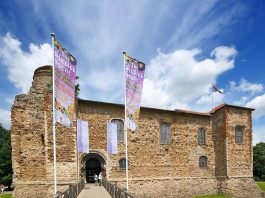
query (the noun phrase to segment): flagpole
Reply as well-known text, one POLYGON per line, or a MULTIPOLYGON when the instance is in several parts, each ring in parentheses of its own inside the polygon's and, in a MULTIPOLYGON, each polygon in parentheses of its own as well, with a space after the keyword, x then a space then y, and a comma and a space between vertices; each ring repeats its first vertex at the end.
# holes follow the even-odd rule
POLYGON ((106 173, 105 171, 106 175, 106 179, 108 179, 109 175, 109 169, 108 171, 109 163, 109 153, 108 149, 109 143, 109 129, 108 129, 110 121, 107 123, 107 160, 106 171, 105 169, 106 173))
MULTIPOLYGON (((78 120, 76 115, 76 137, 77 135, 76 139, 76 143, 77 159, 77 183, 79 183, 80 179, 80 168, 79 153, 79 147, 78 149, 79 144, 78 140, 79 134, 79 129, 78 124, 79 126, 78 120)), ((79 191, 79 187, 77 184, 77 191, 79 191)))
POLYGON ((125 58, 126 52, 123 52, 124 60, 124 78, 125 82, 124 80, 125 84, 124 88, 125 98, 125 103, 124 108, 125 112, 124 116, 125 114, 125 126, 124 130, 125 136, 125 142, 126 158, 126 186, 127 192, 129 192, 128 177, 128 143, 127 136, 128 138, 127 131, 127 123, 126 108, 126 75, 125 62, 125 58))
POLYGON ((53 125, 53 147, 54 163, 54 195, 56 195, 57 191, 57 172, 56 167, 57 169, 56 156, 56 133, 55 122, 56 124, 55 115, 55 70, 54 53, 54 44, 55 34, 53 33, 51 33, 52 41, 52 45, 53 53, 52 51, 53 57, 53 68, 52 72, 53 76, 53 125))
POLYGON ((213 108, 213 89, 212 91, 212 110, 213 108))

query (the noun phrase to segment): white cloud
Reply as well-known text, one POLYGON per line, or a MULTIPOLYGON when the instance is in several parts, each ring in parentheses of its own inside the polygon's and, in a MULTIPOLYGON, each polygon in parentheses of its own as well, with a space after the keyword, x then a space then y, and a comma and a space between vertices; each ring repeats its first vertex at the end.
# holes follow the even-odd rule
POLYGON ((259 92, 263 91, 264 87, 262 84, 255 83, 251 83, 244 79, 241 79, 240 83, 237 86, 236 82, 232 81, 230 81, 230 87, 231 91, 242 92, 250 92, 252 95, 258 92, 259 92))
POLYGON ((256 119, 261 118, 259 117, 265 116, 265 94, 263 95, 257 96, 250 101, 246 104, 246 107, 255 108, 255 111, 253 113, 253 117, 256 119))
POLYGON ((195 56, 199 54, 200 50, 196 49, 188 50, 177 50, 172 53, 166 54, 159 51, 157 56, 151 60, 149 64, 145 67, 147 68, 143 92, 143 105, 161 107, 173 107, 178 108, 181 106, 188 106, 188 103, 196 100, 204 95, 209 94, 212 83, 216 81, 217 76, 233 68, 234 66, 234 58, 237 53, 236 49, 232 47, 221 46, 214 49, 211 54, 211 58, 207 58, 200 61, 196 60, 195 56))
MULTIPOLYGON (((74 4, 70 1, 61 2, 57 1, 53 4, 48 4, 41 2, 32 2, 34 8, 31 12, 37 16, 48 16, 40 19, 44 22, 45 29, 51 29, 50 25, 47 21, 52 20, 54 24, 58 23, 63 31, 64 41, 73 49, 72 53, 77 57, 79 66, 78 70, 80 79, 87 79, 107 70, 112 71, 111 77, 99 83, 104 87, 111 87, 113 77, 117 77, 117 80, 121 80, 123 74, 122 67, 122 52, 124 51, 146 63, 155 56, 155 49, 160 48, 164 51, 172 51, 176 49, 190 49, 197 46, 202 42, 208 47, 211 39, 218 34, 221 29, 230 25, 234 18, 238 18, 238 12, 242 12, 242 6, 238 4, 230 7, 230 9, 224 10, 222 16, 214 9, 218 1, 193 1, 192 3, 184 1, 173 1, 165 3, 153 3, 150 8, 150 1, 128 1, 125 4, 119 1, 112 2, 98 1, 78 1, 74 4), (71 12, 67 14, 61 14, 66 12, 70 8, 71 12), (137 9, 131 9, 137 7, 137 9), (109 86, 103 84, 109 84, 109 86)), ((82 97, 91 99, 100 98, 107 95, 111 96, 112 92, 102 88, 97 85, 91 84, 88 80, 83 82, 82 89, 82 97), (88 87, 96 90, 92 93, 84 94, 83 90, 88 87)), ((115 84, 115 89, 122 93, 122 86, 115 84)), ((60 36, 60 32, 58 32, 58 39, 60 36)), ((219 48, 220 53, 223 54, 219 48)))
POLYGON ((4 99, 7 104, 11 106, 14 102, 14 98, 16 97, 12 96, 14 97, 10 97, 4 98, 4 99))
POLYGON ((234 105, 241 106, 245 106, 246 103, 249 99, 250 98, 246 96, 242 96, 240 99, 241 100, 235 101, 233 103, 234 105))
POLYGON ((0 122, 4 128, 9 129, 10 129, 11 123, 11 115, 10 111, 4 110, 5 109, 0 109, 0 122))
POLYGON ((253 130, 253 145, 255 145, 260 142, 265 142, 265 126, 255 127, 254 125, 253 130))
POLYGON ((204 95, 199 98, 196 102, 197 106, 198 104, 199 106, 200 111, 210 111, 208 110, 212 109, 212 104, 214 108, 216 106, 223 102, 223 100, 225 96, 224 90, 223 89, 219 89, 222 91, 222 94, 218 92, 214 92, 213 95, 211 94, 204 95))
POLYGON ((10 81, 12 83, 24 93, 26 93, 29 89, 32 81, 32 77, 35 69, 39 67, 47 64, 51 65, 52 61, 52 49, 50 45, 46 43, 39 46, 32 43, 29 44, 29 52, 23 51, 21 47, 21 42, 9 33, 7 33, 4 37, 0 38, 0 60, 7 68, 8 74, 8 78, 10 81))

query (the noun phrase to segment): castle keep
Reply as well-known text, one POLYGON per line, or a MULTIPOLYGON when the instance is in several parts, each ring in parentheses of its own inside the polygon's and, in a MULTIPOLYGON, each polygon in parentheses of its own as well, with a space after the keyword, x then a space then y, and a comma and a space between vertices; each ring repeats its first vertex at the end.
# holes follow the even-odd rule
MULTIPOLYGON (((190 197, 196 195, 221 193, 230 194, 239 197, 261 197, 261 193, 252 178, 252 113, 253 109, 224 104, 207 113, 202 113, 180 110, 167 110, 141 107, 140 122, 135 134, 128 131, 129 191, 139 197, 190 197)), ((45 66, 37 69, 34 74, 32 86, 28 94, 17 95, 12 110, 12 120, 11 135, 14 176, 13 180, 15 188, 14 197, 51 197, 53 192, 53 153, 52 130, 52 92, 49 85, 52 81, 51 66, 45 66)), ((106 179, 125 188, 125 155, 124 126, 123 122, 124 116, 124 105, 78 99, 77 117, 89 122, 89 141, 90 153, 77 155, 76 142, 76 127, 68 128, 56 123, 57 132, 56 136, 57 154, 57 171, 59 190, 64 190, 71 184, 78 182, 78 174, 89 183, 94 174, 102 171, 106 179), (118 127, 118 154, 107 154, 107 122, 115 122, 118 127)))

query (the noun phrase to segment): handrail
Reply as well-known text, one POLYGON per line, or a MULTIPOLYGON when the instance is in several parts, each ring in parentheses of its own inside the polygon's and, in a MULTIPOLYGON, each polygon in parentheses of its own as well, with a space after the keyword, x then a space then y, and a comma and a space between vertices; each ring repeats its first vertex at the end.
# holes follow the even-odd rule
POLYGON ((66 191, 62 192, 60 192, 58 191, 55 197, 56 198, 77 198, 77 197, 84 187, 85 185, 83 178, 81 181, 76 184, 72 185, 74 184, 69 185, 69 187, 66 191))
POLYGON ((105 179, 102 179, 102 183, 104 187, 110 195, 113 198, 136 198, 135 196, 125 190, 123 190, 120 188, 115 184, 113 184, 105 179))

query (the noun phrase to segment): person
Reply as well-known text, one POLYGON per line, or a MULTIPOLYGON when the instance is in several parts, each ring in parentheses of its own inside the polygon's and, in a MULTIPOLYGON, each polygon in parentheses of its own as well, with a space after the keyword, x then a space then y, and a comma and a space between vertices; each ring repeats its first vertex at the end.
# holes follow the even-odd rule
POLYGON ((3 185, 4 184, 0 184, 0 190, 1 190, 0 194, 4 194, 4 190, 8 187, 3 185))
POLYGON ((101 171, 98 177, 98 182, 101 187, 102 183, 102 174, 101 171))
POLYGON ((94 180, 97 186, 98 178, 96 173, 95 172, 94 179, 94 180))

